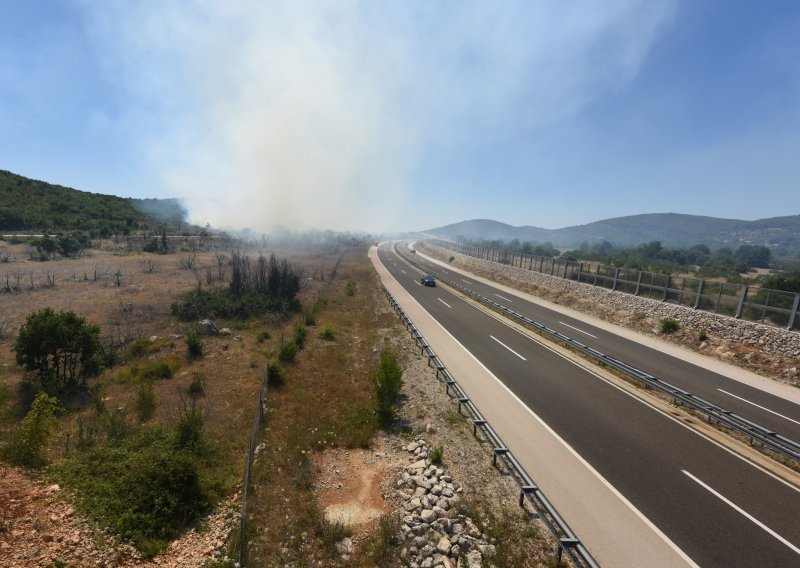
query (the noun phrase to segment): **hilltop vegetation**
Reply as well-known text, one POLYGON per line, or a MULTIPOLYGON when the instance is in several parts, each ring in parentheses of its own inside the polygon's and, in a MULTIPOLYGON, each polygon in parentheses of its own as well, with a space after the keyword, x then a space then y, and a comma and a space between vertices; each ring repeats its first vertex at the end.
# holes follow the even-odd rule
POLYGON ((750 221, 670 213, 655 213, 628 216, 602 220, 587 224, 556 229, 547 229, 531 226, 513 226, 491 220, 483 219, 465 221, 429 230, 425 232, 450 240, 500 239, 507 241, 515 239, 537 243, 549 242, 560 248, 576 248, 585 242, 594 247, 605 240, 617 246, 633 246, 655 241, 661 242, 665 247, 684 248, 700 243, 712 249, 729 248, 734 250, 743 245, 767 246, 775 257, 800 257, 800 215, 795 215, 750 221))
POLYGON ((92 237, 105 237, 115 234, 126 234, 139 230, 153 230, 165 224, 171 227, 177 227, 185 222, 186 211, 178 201, 173 199, 134 199, 91 193, 27 178, 8 171, 0 170, 0 231, 87 231, 92 237))

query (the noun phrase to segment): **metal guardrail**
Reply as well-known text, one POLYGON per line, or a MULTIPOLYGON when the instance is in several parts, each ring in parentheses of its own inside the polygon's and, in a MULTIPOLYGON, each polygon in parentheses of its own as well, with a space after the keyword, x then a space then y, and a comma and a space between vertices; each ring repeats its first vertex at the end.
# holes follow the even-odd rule
POLYGON ((496 467, 498 458, 514 478, 520 488, 519 505, 523 507, 526 500, 559 543, 558 560, 560 564, 564 552, 575 567, 599 568, 599 565, 531 477, 491 426, 433 350, 390 292, 384 287, 389 302, 401 318, 422 353, 427 355, 428 365, 436 368, 436 379, 445 384, 446 393, 457 400, 459 411, 465 410, 473 424, 473 433, 477 438, 479 429, 492 448, 492 461, 496 467))
MULTIPOLYGON (((678 405, 684 405, 705 415, 710 423, 713 420, 749 438, 751 445, 755 441, 795 461, 800 462, 800 444, 770 429, 732 412, 667 382, 586 345, 538 322, 520 314, 437 273, 432 272, 439 280, 488 306, 513 320, 536 330, 547 336, 560 342, 600 363, 615 369, 630 378, 637 380, 647 388, 651 388, 669 396, 678 405)), ((414 266, 423 270, 428 270, 396 249, 399 255, 414 266)))

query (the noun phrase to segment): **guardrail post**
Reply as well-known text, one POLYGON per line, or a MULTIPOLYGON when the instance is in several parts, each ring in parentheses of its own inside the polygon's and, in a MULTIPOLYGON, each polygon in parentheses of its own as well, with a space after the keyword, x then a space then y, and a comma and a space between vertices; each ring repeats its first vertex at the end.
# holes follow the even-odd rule
POLYGON ((480 426, 484 426, 487 422, 486 420, 482 419, 475 419, 477 420, 473 420, 473 434, 476 438, 477 436, 477 428, 480 426))
POLYGON ((492 465, 496 467, 498 454, 499 455, 506 455, 509 451, 507 447, 497 447, 493 449, 493 454, 492 465))
POLYGON ((694 309, 698 309, 700 305, 705 281, 701 279, 699 283, 694 306, 694 309))
POLYGON ((792 330, 794 326, 795 321, 798 309, 800 306, 800 293, 795 293, 795 298, 793 304, 792 312, 790 316, 787 328, 788 330, 792 330))
POLYGON ((534 485, 523 485, 520 489, 519 506, 523 507, 524 499, 527 494, 535 492, 539 488, 534 485))

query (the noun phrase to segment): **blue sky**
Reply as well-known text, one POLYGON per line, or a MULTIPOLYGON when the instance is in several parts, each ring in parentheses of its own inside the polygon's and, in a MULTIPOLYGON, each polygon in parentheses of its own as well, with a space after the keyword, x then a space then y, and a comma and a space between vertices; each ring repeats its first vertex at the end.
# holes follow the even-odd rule
POLYGON ((430 2, 154 0, 126 1, 6 0, 0 20, 0 168, 88 191, 138 197, 182 197, 196 222, 222 227, 267 230, 274 225, 375 231, 420 230, 472 218, 491 218, 512 224, 556 228, 637 213, 674 212, 744 219, 800 214, 800 3, 790 0, 662 0, 430 2))

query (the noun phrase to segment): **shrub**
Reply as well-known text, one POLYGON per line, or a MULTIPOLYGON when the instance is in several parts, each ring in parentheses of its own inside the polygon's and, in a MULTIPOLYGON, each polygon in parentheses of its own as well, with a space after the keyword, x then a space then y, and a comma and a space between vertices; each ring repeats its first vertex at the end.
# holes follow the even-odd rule
POLYGON ((21 466, 36 467, 40 466, 45 462, 41 452, 58 424, 56 416, 59 408, 57 399, 41 391, 36 396, 30 409, 24 418, 20 427, 13 433, 10 443, 3 450, 4 457, 13 463, 21 466))
POLYGON ((171 379, 175 371, 168 361, 160 360, 149 360, 142 365, 136 364, 132 369, 132 374, 144 381, 154 381, 162 379, 171 379))
POLYGON ((192 330, 187 334, 186 339, 188 355, 189 359, 196 359, 202 357, 205 346, 200 333, 196 330, 192 330))
POLYGON ((192 379, 187 389, 188 394, 192 396, 202 396, 205 392, 205 379, 202 373, 196 372, 192 374, 192 379))
POLYGON ((176 428, 176 446, 180 449, 186 450, 192 452, 202 452, 205 448, 203 432, 203 427, 205 418, 202 407, 196 405, 194 401, 189 405, 182 401, 179 411, 179 416, 176 428))
POLYGON ((262 330, 262 331, 258 333, 256 339, 258 343, 262 343, 267 340, 271 338, 271 333, 267 330, 262 330))
POLYGON ((135 396, 134 405, 136 412, 140 422, 144 422, 152 417, 156 406, 155 395, 152 382, 148 380, 142 380, 140 383, 135 396))
POLYGON ((283 345, 280 349, 278 356, 279 360, 284 363, 289 363, 294 361, 298 352, 298 348, 297 344, 293 341, 289 341, 283 345))
POLYGON ((269 384, 277 387, 282 386, 285 382, 285 370, 279 363, 273 362, 268 365, 267 369, 267 373, 269 377, 269 384))
POLYGON ((377 402, 377 410, 379 421, 383 426, 387 426, 394 420, 395 414, 395 407, 402 385, 402 371, 395 355, 385 351, 381 356, 378 368, 374 377, 375 390, 377 402))
POLYGON ((128 356, 131 358, 137 358, 141 357, 146 354, 153 352, 153 345, 148 339, 144 338, 138 338, 132 342, 128 348, 128 356))
POLYGON ((172 538, 209 508, 212 495, 211 488, 203 481, 197 460, 188 452, 176 449, 168 431, 145 428, 119 445, 103 444, 69 458, 54 468, 54 475, 64 485, 74 490, 81 506, 96 520, 107 525, 123 538, 132 540, 145 555, 153 555, 164 547, 166 541, 172 538))
POLYGON ((345 287, 345 291, 348 296, 354 296, 356 292, 357 287, 355 282, 349 279, 346 283, 345 287))
POLYGON ((661 329, 663 334, 672 334, 680 329, 680 323, 676 320, 672 318, 665 318, 661 320, 661 329))
POLYGON ((709 338, 705 329, 701 329, 699 332, 698 336, 698 340, 702 342, 707 340, 709 338))
POLYGON ((442 461, 444 451, 442 446, 440 445, 435 447, 429 452, 428 457, 432 463, 436 464, 440 464, 442 461))
POLYGON ((452 256, 449 256, 448 262, 452 263, 455 259, 455 257, 451 255, 452 256))
POLYGON ((332 324, 328 324, 319 332, 319 337, 325 340, 331 341, 335 340, 335 328, 332 324))
POLYGON ((295 328, 293 334, 293 342, 297 345, 298 349, 302 349, 304 346, 308 331, 306 327, 303 325, 298 324, 295 328))
POLYGON ((99 355, 101 351, 100 330, 97 325, 91 325, 71 311, 54 312, 51 308, 44 308, 29 315, 25 323, 20 330, 13 348, 16 354, 16 363, 35 373, 42 386, 52 394, 69 393, 83 387, 88 376, 95 374, 99 371, 99 355))

